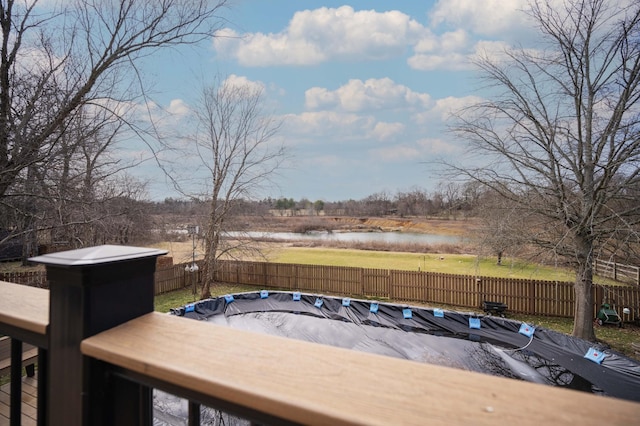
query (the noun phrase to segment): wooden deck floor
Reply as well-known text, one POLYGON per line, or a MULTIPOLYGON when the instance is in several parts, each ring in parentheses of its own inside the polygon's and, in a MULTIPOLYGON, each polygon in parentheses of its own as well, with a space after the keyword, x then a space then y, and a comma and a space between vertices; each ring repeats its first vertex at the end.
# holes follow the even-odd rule
MULTIPOLYGON (((22 405, 21 410, 22 414, 21 423, 24 426, 36 426, 37 410, 37 381, 35 377, 31 378, 23 375, 22 388, 22 405)), ((0 386, 0 426, 8 426, 10 423, 9 417, 10 409, 9 403, 10 397, 10 382, 0 386)))

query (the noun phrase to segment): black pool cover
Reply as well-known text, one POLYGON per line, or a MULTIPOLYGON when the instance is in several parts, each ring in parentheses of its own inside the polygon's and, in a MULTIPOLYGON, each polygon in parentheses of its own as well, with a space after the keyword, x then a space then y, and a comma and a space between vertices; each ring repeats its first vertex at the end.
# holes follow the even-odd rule
POLYGON ((172 310, 172 314, 246 330, 298 339, 345 348, 517 379, 563 387, 636 401, 640 401, 640 363, 614 351, 567 335, 504 318, 378 302, 286 292, 262 292, 236 294, 203 301, 172 310))

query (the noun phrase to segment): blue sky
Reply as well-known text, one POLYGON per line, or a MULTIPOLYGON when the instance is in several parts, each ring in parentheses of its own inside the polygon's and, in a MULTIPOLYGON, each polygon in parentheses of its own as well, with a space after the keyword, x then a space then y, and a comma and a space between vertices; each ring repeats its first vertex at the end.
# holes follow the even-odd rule
MULTIPOLYGON (((495 54, 508 45, 526 44, 532 33, 521 10, 526 6, 522 0, 361 1, 339 2, 331 1, 235 0, 223 15, 227 20, 216 39, 197 47, 163 52, 146 62, 146 80, 154 85, 155 99, 164 108, 177 111, 195 103, 202 83, 211 84, 215 76, 226 76, 262 85, 265 90, 265 100, 273 114, 285 122, 277 137, 287 146, 291 159, 280 173, 275 187, 261 195, 275 197, 331 201, 358 199, 383 191, 392 194, 417 187, 432 191, 441 181, 429 163, 439 158, 458 158, 464 154, 464 143, 444 131, 449 112, 479 99, 484 94, 469 59, 480 51, 495 54)), ((149 185, 149 195, 155 200, 174 195, 159 176, 149 185)), ((149 162, 138 170, 148 176, 153 166, 149 162)))

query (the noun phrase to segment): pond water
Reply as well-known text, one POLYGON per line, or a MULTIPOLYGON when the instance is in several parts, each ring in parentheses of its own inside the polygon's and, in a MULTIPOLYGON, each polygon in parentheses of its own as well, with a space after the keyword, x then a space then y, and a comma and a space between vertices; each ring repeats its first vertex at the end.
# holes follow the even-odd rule
POLYGON ((465 240, 462 237, 446 235, 396 232, 312 232, 308 233, 278 232, 252 232, 229 232, 228 235, 233 238, 240 237, 246 237, 260 239, 267 239, 283 241, 327 241, 350 242, 376 242, 392 244, 428 244, 459 243, 465 240))

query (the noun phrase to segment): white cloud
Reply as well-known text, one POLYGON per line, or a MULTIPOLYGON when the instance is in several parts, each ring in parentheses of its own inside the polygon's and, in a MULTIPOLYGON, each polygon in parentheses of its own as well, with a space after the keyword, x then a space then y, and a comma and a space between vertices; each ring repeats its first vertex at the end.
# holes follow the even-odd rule
POLYGON ((407 47, 417 42, 426 30, 422 25, 404 13, 397 11, 378 12, 373 10, 355 11, 350 5, 337 8, 321 8, 296 12, 285 29, 278 34, 249 33, 241 35, 230 29, 224 29, 218 32, 213 42, 216 52, 236 58, 241 65, 248 66, 298 65, 310 65, 332 60, 340 60, 345 61, 386 59, 403 55, 407 47))
POLYGON ((308 109, 331 109, 335 108, 343 111, 356 112, 388 109, 411 108, 425 108, 429 103, 431 98, 428 94, 415 92, 403 85, 399 84, 388 78, 370 79, 365 81, 353 79, 333 92, 324 88, 314 87, 305 91, 305 104, 308 109))
POLYGON ((414 47, 415 54, 407 60, 408 65, 415 70, 428 71, 442 69, 446 70, 461 71, 474 69, 473 60, 477 56, 482 55, 497 59, 504 56, 504 51, 510 47, 505 41, 474 40, 468 32, 461 29, 446 32, 438 36, 431 34, 420 40, 414 47))
POLYGON ((235 57, 240 64, 244 66, 298 65, 307 65, 320 63, 326 60, 326 55, 318 46, 303 39, 292 39, 286 34, 272 34, 252 33, 241 35, 230 29, 224 29, 217 32, 214 38, 214 48, 217 52, 230 57, 235 57))
POLYGON ((234 59, 244 66, 315 65, 331 61, 343 61, 347 62, 379 60, 402 57, 410 48, 415 53, 406 61, 411 68, 422 71, 441 70, 468 70, 472 68, 469 58, 477 52, 477 36, 494 37, 499 35, 509 38, 528 31, 527 17, 522 11, 526 5, 526 0, 440 0, 434 7, 430 15, 432 28, 427 28, 407 14, 395 10, 383 12, 372 10, 355 10, 350 6, 299 11, 294 14, 287 27, 277 33, 240 33, 228 28, 218 31, 213 41, 214 49, 220 54, 234 59), (440 34, 434 32, 436 27, 442 27, 446 30, 440 34))
POLYGON ((319 112, 306 112, 299 114, 288 114, 283 117, 287 131, 294 135, 312 135, 315 139, 324 137, 324 143, 337 142, 341 140, 350 139, 364 135, 369 134, 375 126, 375 121, 372 117, 353 114, 338 113, 331 111, 323 111, 319 112), (327 138, 327 136, 335 136, 332 138, 327 138))
POLYGON ((381 141, 385 141, 391 139, 397 135, 401 134, 405 130, 405 125, 402 123, 394 122, 396 123, 379 122, 375 124, 374 128, 371 133, 372 137, 373 137, 381 141))
POLYGON ((499 34, 511 31, 517 31, 526 25, 526 17, 521 11, 527 7, 527 0, 439 0, 430 14, 432 24, 437 26, 443 24, 457 28, 469 28, 473 33, 486 36, 499 34))
POLYGON ((323 107, 336 105, 340 103, 340 99, 337 91, 329 91, 328 89, 319 87, 313 87, 305 91, 305 104, 306 108, 314 110, 323 108, 323 107))
POLYGON ((244 76, 239 76, 234 74, 230 74, 224 81, 224 85, 232 87, 246 87, 253 91, 261 91, 265 89, 264 83, 257 81, 253 81, 244 76))
POLYGON ((472 68, 469 59, 469 55, 473 53, 471 40, 469 35, 465 30, 459 29, 458 30, 446 32, 438 36, 431 34, 420 40, 414 47, 415 54, 407 60, 408 65, 414 69, 425 71, 440 69, 453 70, 466 70, 472 68))
POLYGON ((464 48, 468 45, 469 41, 468 35, 466 31, 462 29, 457 29, 459 30, 444 33, 440 38, 441 49, 446 50, 456 50, 464 48))
POLYGON ((409 58, 407 62, 410 67, 417 70, 428 71, 441 69, 458 71, 472 69, 472 65, 467 54, 463 54, 454 52, 438 54, 417 54, 409 58))
POLYGON ((169 108, 168 106, 167 110, 171 115, 186 116, 189 112, 189 106, 181 99, 174 99, 170 101, 169 108))
POLYGON ((443 122, 449 119, 452 113, 459 111, 465 107, 479 103, 483 99, 476 96, 467 96, 465 97, 449 97, 438 99, 435 103, 432 108, 423 112, 414 115, 412 118, 416 123, 423 124, 427 122, 443 122))

